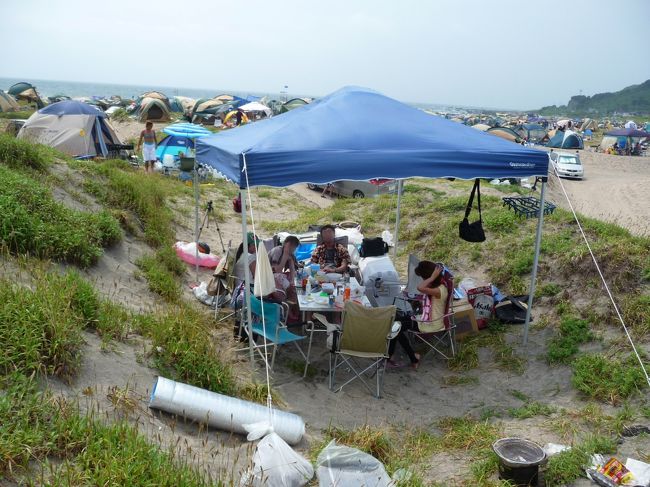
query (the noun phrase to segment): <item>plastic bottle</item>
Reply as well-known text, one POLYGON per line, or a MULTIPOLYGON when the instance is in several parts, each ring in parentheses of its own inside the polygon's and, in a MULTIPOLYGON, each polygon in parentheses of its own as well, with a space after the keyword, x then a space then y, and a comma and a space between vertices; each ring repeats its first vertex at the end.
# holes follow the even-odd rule
POLYGON ((311 279, 309 278, 307 278, 307 281, 305 287, 305 291, 307 295, 311 294, 312 287, 311 284, 311 279))
POLYGON ((350 299, 351 293, 351 289, 349 285, 347 285, 345 286, 344 295, 344 301, 348 301, 350 299))

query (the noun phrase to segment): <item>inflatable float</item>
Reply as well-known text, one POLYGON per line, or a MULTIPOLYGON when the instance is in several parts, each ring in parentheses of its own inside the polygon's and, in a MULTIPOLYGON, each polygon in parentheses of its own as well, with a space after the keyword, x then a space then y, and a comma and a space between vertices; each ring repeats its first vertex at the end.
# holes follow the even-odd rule
POLYGON ((209 268, 217 268, 220 258, 212 254, 206 254, 199 251, 198 254, 198 261, 196 255, 196 246, 195 242, 188 242, 178 241, 174 246, 175 251, 179 258, 190 265, 195 265, 198 263, 199 266, 209 268))

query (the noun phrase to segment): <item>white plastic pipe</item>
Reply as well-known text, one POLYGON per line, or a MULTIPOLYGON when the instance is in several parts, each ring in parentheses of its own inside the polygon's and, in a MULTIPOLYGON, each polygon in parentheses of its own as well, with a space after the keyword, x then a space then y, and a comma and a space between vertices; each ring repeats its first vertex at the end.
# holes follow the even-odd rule
MULTIPOLYGON (((227 396, 161 377, 158 377, 154 384, 150 399, 149 407, 185 417, 200 422, 204 422, 213 427, 241 434, 248 433, 243 425, 270 420, 268 407, 262 405, 227 396)), ((299 415, 273 409, 271 420, 274 431, 289 444, 297 444, 302 438, 305 431, 305 423, 299 415)))

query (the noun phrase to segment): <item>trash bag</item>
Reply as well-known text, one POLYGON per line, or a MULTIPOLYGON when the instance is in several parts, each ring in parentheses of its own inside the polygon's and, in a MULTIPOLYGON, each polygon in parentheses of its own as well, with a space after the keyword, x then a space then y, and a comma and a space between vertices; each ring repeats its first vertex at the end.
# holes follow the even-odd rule
POLYGON ((333 439, 320 453, 317 459, 317 476, 320 487, 357 487, 362 486, 385 487, 392 487, 394 484, 388 475, 382 463, 372 456, 357 449, 336 444, 333 439))
MULTIPOLYGON (((244 473, 240 480, 240 487, 301 487, 305 485, 313 478, 314 472, 311 463, 295 451, 279 436, 275 432, 270 432, 263 437, 257 445, 252 461, 252 467, 244 473)), ((249 440, 254 437, 249 434, 249 440)))

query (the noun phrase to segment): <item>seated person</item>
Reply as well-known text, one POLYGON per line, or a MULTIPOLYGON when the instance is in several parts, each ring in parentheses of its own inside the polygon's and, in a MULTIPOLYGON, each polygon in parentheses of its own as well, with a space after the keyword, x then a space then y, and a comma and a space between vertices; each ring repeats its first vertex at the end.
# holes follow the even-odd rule
POLYGON ((250 278, 251 276, 251 283, 254 275, 256 260, 257 245, 260 241, 252 232, 248 232, 247 236, 248 256, 248 262, 244 263, 243 252, 243 241, 240 245, 237 250, 235 258, 235 264, 233 270, 233 274, 235 277, 235 288, 239 287, 245 278, 245 266, 248 264, 251 271, 250 278))
POLYGON ((417 329, 417 324, 414 323, 410 316, 406 316, 398 319, 402 325, 401 329, 396 337, 390 341, 388 353, 390 358, 388 360, 387 367, 392 368, 401 366, 395 359, 395 348, 398 341, 402 348, 409 358, 410 362, 410 367, 416 371, 419 366, 421 357, 420 354, 414 352, 410 342, 406 333, 409 329, 417 329))
POLYGON ((312 254, 311 262, 320 265, 321 270, 327 273, 342 273, 347 272, 350 261, 350 256, 346 247, 335 242, 335 227, 329 224, 321 227, 320 232, 322 243, 315 248, 312 254))
POLYGON ((269 259, 274 272, 275 273, 283 273, 288 270, 289 283, 295 281, 297 263, 294 254, 300 243, 299 239, 297 237, 290 235, 284 240, 283 245, 274 247, 269 253, 269 259))
POLYGON ((300 243, 299 239, 294 236, 289 236, 284 240, 283 245, 274 247, 269 253, 269 260, 274 273, 274 277, 276 286, 276 293, 284 293, 283 301, 287 302, 290 306, 288 321, 292 323, 299 321, 299 312, 297 295, 294 283, 295 282, 297 262, 294 254, 300 243))
POLYGON ((415 269, 415 274, 423 279, 416 289, 425 296, 422 313, 417 321, 429 322, 433 322, 434 326, 444 326, 443 320, 448 293, 446 286, 442 283, 442 275, 443 267, 436 264, 430 261, 421 261, 415 269))

